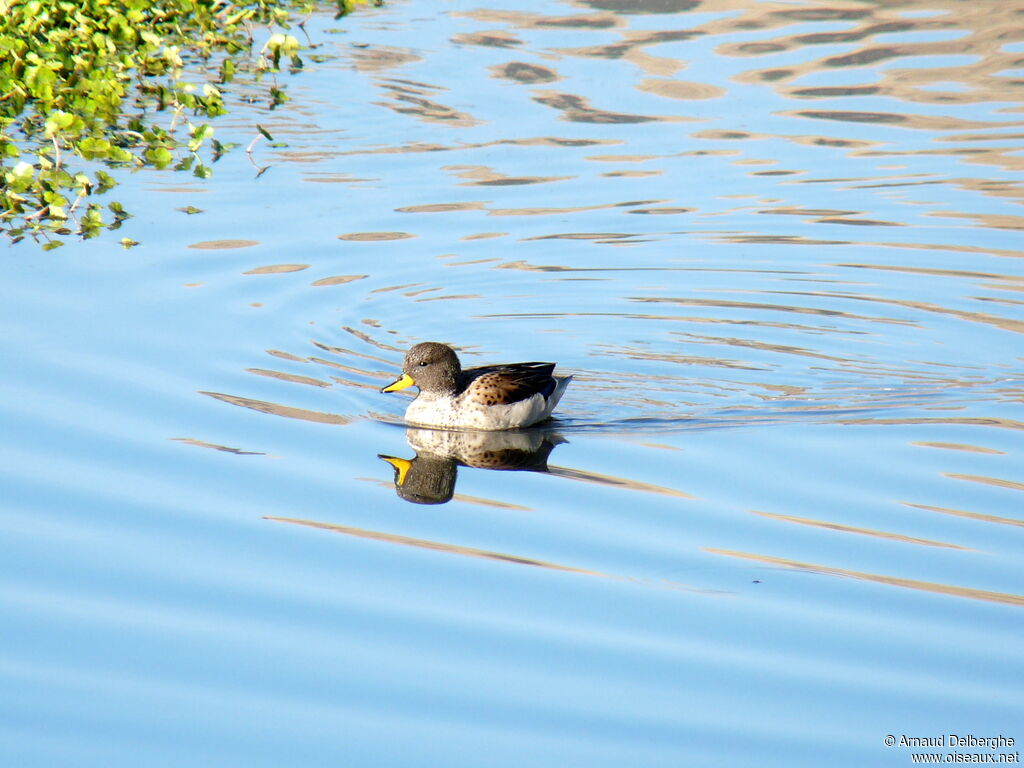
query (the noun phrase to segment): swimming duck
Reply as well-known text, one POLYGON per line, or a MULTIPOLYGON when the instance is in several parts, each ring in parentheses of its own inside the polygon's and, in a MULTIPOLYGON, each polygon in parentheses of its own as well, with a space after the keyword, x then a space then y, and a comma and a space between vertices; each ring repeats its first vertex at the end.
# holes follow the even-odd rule
POLYGON ((420 390, 406 412, 406 422, 423 426, 488 430, 500 430, 527 427, 549 417, 573 376, 557 377, 552 375, 556 363, 531 362, 477 367, 463 370, 456 354, 450 346, 436 342, 424 342, 414 346, 405 354, 402 377, 382 388, 381 392, 392 392, 416 385, 420 390))

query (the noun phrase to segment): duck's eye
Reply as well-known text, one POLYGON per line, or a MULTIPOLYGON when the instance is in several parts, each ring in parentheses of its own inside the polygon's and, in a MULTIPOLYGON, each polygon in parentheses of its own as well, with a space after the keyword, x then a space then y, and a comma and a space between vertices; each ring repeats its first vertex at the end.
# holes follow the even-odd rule
POLYGON ((425 367, 429 364, 425 361, 422 361, 417 364, 421 367, 425 367))

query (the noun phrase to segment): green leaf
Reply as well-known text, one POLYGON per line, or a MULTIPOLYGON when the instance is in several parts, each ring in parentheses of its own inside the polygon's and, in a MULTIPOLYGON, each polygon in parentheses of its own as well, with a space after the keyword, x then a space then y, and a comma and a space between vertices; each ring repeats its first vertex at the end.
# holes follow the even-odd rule
POLYGON ((102 159, 109 157, 113 148, 111 142, 106 139, 93 137, 87 137, 78 142, 76 147, 78 151, 84 158, 89 160, 102 159))
POLYGON ((48 117, 45 122, 45 137, 50 138, 67 129, 74 123, 75 117, 67 112, 57 110, 48 117))
POLYGON ((191 137, 188 143, 188 147, 190 151, 195 152, 209 136, 213 135, 213 128, 206 124, 198 126, 190 126, 190 131, 191 137))
POLYGON ((81 225, 84 227, 100 227, 103 225, 102 210, 100 206, 95 204, 90 204, 86 212, 81 219, 81 225))
MULTIPOLYGON (((68 199, 59 193, 48 190, 43 192, 43 198, 49 206, 51 214, 56 210, 61 210, 70 203, 68 199)), ((56 216, 59 218, 66 218, 66 214, 56 216)))
POLYGON ((107 159, 115 163, 130 163, 136 159, 132 153, 120 147, 112 147, 108 154, 107 159))
POLYGON ((101 170, 97 170, 95 174, 98 187, 98 191, 103 192, 111 188, 117 184, 110 175, 101 170))
POLYGON ((165 147, 154 147, 146 150, 144 154, 147 161, 159 168, 170 164, 174 158, 173 154, 165 147))
POLYGON ((230 59, 224 59, 220 68, 220 83, 229 83, 233 80, 236 69, 234 62, 230 59))

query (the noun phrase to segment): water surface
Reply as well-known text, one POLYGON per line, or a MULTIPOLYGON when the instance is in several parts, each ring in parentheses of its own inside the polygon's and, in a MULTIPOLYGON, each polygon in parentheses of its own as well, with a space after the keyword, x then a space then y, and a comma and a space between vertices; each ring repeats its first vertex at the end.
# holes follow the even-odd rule
POLYGON ((1022 687, 1024 307, 1021 232, 1024 36, 1017 7, 1003 2, 806 3, 661 0, 502 4, 458 1, 425 6, 396 2, 334 22, 325 12, 307 24, 318 58, 287 83, 286 106, 236 108, 216 134, 246 147, 260 123, 285 145, 256 144, 259 175, 240 149, 221 159, 208 183, 150 171, 124 177, 119 194, 136 215, 125 231, 142 245, 124 252, 110 236, 44 253, 8 248, 2 268, 3 602, 1 752, 7 765, 622 765, 850 766, 911 764, 912 748, 884 746, 885 736, 1024 736, 1022 687), (576 376, 552 423, 515 435, 456 435, 404 428, 404 396, 380 394, 409 346, 425 339, 455 344, 467 365, 540 358, 576 376))

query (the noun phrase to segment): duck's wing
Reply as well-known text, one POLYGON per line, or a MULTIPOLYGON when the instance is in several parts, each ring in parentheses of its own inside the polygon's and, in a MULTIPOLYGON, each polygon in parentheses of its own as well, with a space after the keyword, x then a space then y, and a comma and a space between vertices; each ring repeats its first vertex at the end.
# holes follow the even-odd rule
POLYGON ((557 382, 552 375, 556 363, 536 362, 528 362, 472 368, 462 372, 466 395, 487 405, 512 404, 529 398, 537 394, 547 397, 555 390, 557 382))

